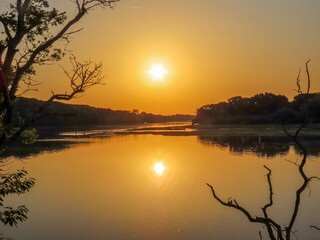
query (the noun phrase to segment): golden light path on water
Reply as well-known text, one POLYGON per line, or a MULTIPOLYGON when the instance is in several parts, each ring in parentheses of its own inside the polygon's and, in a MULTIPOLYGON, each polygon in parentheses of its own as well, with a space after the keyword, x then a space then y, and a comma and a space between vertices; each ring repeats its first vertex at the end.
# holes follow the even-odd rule
MULTIPOLYGON (((85 240, 89 239, 162 240, 205 240, 209 239, 224 240, 242 239, 247 240, 257 240, 258 232, 264 230, 258 225, 252 224, 241 214, 219 204, 214 198, 205 183, 212 184, 221 198, 226 201, 231 197, 236 198, 239 203, 248 208, 252 214, 260 214, 260 207, 265 205, 269 198, 264 164, 273 170, 272 181, 275 191, 275 204, 272 210, 273 216, 285 221, 292 212, 296 188, 301 185, 301 179, 298 173, 297 166, 286 161, 299 158, 294 147, 276 149, 274 143, 268 144, 261 149, 253 148, 259 152, 247 151, 243 142, 229 143, 223 141, 219 144, 194 136, 166 136, 141 134, 143 135, 115 136, 72 145, 72 147, 56 150, 60 145, 53 149, 58 152, 45 152, 22 161, 15 161, 13 168, 21 169, 25 167, 31 177, 36 178, 36 186, 28 193, 15 199, 7 199, 7 204, 14 206, 26 205, 30 210, 28 220, 21 224, 16 228, 4 227, 0 230, 7 236, 19 240, 43 239, 47 240, 68 239, 85 240), (280 150, 276 155, 265 155, 275 153, 280 150)), ((312 196, 308 198, 308 193, 302 199, 302 205, 296 228, 301 239, 319 240, 317 231, 309 229, 309 226, 320 222, 320 217, 315 210, 319 206, 320 196, 319 185, 316 181, 311 184, 312 196)), ((320 171, 320 162, 318 157, 314 157, 308 164, 306 169, 310 176, 316 176, 320 171)), ((46 151, 48 145, 42 145, 46 151)))

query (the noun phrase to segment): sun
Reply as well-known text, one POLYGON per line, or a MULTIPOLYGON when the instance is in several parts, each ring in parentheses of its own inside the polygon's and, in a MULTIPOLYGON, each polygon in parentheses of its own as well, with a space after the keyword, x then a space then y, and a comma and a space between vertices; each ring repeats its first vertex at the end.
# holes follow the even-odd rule
POLYGON ((164 76, 167 74, 167 70, 160 64, 158 65, 153 65, 149 71, 148 73, 151 75, 153 81, 158 82, 162 82, 164 80, 164 76))

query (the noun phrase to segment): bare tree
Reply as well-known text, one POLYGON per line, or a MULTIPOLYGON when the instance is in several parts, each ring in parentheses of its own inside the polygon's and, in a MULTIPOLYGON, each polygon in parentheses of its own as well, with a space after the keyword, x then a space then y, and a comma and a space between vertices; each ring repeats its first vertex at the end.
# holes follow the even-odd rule
MULTIPOLYGON (((267 180, 269 188, 269 201, 261 208, 262 214, 261 216, 254 216, 246 209, 239 204, 236 199, 230 199, 227 201, 222 200, 216 193, 212 185, 207 183, 212 192, 213 196, 220 204, 237 210, 243 213, 247 217, 250 222, 262 224, 266 227, 267 233, 271 240, 290 240, 294 234, 293 228, 298 214, 301 201, 301 196, 308 186, 312 179, 316 179, 320 180, 317 176, 308 177, 306 174, 304 168, 307 162, 308 152, 301 142, 299 138, 299 134, 304 127, 309 123, 309 117, 306 109, 304 113, 305 118, 304 122, 300 124, 298 128, 292 133, 286 130, 284 122, 283 125, 283 129, 287 136, 291 138, 297 146, 302 154, 302 159, 300 163, 294 163, 298 166, 299 173, 303 181, 299 188, 296 190, 294 207, 290 218, 287 224, 282 224, 274 220, 268 213, 268 209, 274 205, 273 196, 273 187, 271 178, 272 170, 265 166, 264 167, 267 171, 267 180)), ((304 94, 305 96, 304 101, 308 102, 310 87, 310 77, 308 65, 310 60, 306 62, 307 84, 307 90, 304 94)), ((301 94, 303 94, 300 83, 300 71, 297 80, 297 85, 298 89, 297 91, 301 94)), ((319 227, 315 226, 309 227, 314 229, 319 230, 319 227)), ((260 239, 262 239, 262 235, 260 231, 259 233, 260 239)))

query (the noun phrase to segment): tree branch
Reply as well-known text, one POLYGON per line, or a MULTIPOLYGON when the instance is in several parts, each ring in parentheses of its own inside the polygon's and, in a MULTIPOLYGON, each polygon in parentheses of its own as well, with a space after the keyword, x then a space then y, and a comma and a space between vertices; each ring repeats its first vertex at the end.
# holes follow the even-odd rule
POLYGON ((17 90, 19 81, 20 81, 22 75, 31 67, 39 53, 40 53, 45 50, 51 46, 65 34, 69 29, 72 26, 82 18, 86 12, 84 9, 80 11, 79 11, 77 15, 70 21, 66 24, 66 25, 60 32, 50 39, 41 45, 36 48, 31 55, 29 59, 23 67, 19 68, 14 78, 10 92, 10 97, 14 96, 17 90))
POLYGON ((309 94, 310 90, 310 86, 311 82, 309 70, 308 65, 311 60, 310 58, 306 63, 306 66, 307 80, 308 85, 307 90, 307 94, 309 94))
POLYGON ((2 24, 4 28, 4 29, 9 41, 12 41, 12 36, 10 32, 9 28, 6 22, 5 23, 5 19, 0 15, 0 21, 2 24))
MULTIPOLYGON (((104 79, 104 75, 102 73, 102 64, 96 64, 90 61, 87 61, 83 63, 78 62, 74 56, 70 58, 73 68, 73 74, 68 73, 64 68, 65 75, 66 74, 70 80, 72 91, 70 94, 64 93, 66 94, 54 94, 52 91, 52 96, 45 102, 42 105, 33 115, 32 119, 22 125, 13 135, 8 142, 12 142, 17 140, 23 131, 27 129, 30 125, 40 120, 44 116, 53 116, 60 115, 57 113, 49 113, 45 112, 46 109, 53 101, 58 100, 67 101, 73 99, 77 94, 82 93, 87 89, 95 85, 103 84, 102 80, 104 79)), ((67 115, 70 116, 70 114, 67 115)))
POLYGON ((216 194, 214 189, 210 184, 206 183, 209 188, 210 188, 214 198, 221 204, 225 206, 233 208, 238 210, 244 214, 248 219, 250 222, 266 224, 271 224, 275 226, 277 228, 280 226, 277 224, 272 220, 268 218, 260 217, 252 217, 250 213, 244 208, 239 205, 235 199, 231 200, 230 200, 227 202, 225 202, 219 198, 216 194))
POLYGON ((316 226, 312 225, 310 227, 311 230, 313 228, 320 231, 320 228, 316 226))

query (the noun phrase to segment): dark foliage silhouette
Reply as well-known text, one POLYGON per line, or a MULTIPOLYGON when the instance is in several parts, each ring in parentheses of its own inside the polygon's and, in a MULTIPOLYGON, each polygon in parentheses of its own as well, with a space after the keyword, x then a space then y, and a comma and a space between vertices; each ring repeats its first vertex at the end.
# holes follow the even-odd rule
POLYGON ((82 63, 77 61, 72 53, 70 58, 73 68, 71 72, 65 71, 70 82, 71 92, 62 94, 56 94, 52 92, 52 96, 34 113, 32 118, 28 119, 21 119, 21 125, 17 128, 12 127, 14 107, 16 103, 18 90, 25 84, 29 87, 35 85, 32 76, 36 73, 35 66, 58 61, 63 57, 67 50, 64 48, 55 48, 55 44, 60 41, 64 41, 67 44, 70 40, 70 36, 78 32, 80 30, 71 30, 84 16, 92 10, 98 7, 113 7, 113 4, 120 0, 78 0, 74 1, 76 8, 76 13, 69 21, 67 18, 67 13, 58 11, 56 8, 50 8, 48 1, 44 0, 18 0, 14 3, 10 4, 8 10, 0 15, 0 22, 2 23, 5 34, 4 38, 0 42, 0 77, 1 93, 0 112, 2 115, 3 128, 0 139, 0 147, 4 147, 9 142, 18 138, 26 129, 30 123, 36 121, 46 114, 45 110, 48 105, 55 100, 69 100, 86 90, 87 88, 100 83, 103 78, 101 64, 96 64, 89 61, 82 63), (52 29, 61 28, 57 32, 52 29))
POLYGON ((288 123, 294 123, 298 124, 304 120, 304 113, 303 109, 308 108, 309 118, 315 123, 320 122, 320 94, 316 93, 308 94, 308 100, 312 99, 314 101, 305 101, 306 94, 300 93, 299 95, 295 96, 292 102, 288 101, 287 97, 270 93, 266 93, 262 94, 258 94, 250 98, 236 97, 230 98, 227 102, 223 102, 203 106, 198 109, 196 117, 193 121, 193 123, 206 124, 243 124, 241 123, 250 124, 262 124, 281 123, 285 121, 288 123))
MULTIPOLYGON (((175 122, 190 121, 195 117, 191 115, 178 114, 165 116, 142 112, 141 113, 136 109, 131 111, 106 109, 102 108, 97 108, 85 105, 74 105, 57 102, 53 102, 48 106, 46 108, 45 113, 42 118, 32 124, 33 127, 40 127, 38 126, 47 127, 78 126, 89 126, 98 125, 103 126, 110 125, 146 123, 175 122)), ((36 112, 45 102, 36 99, 24 98, 18 98, 13 116, 13 124, 18 125, 20 121, 19 119, 28 119, 34 116, 29 113, 36 112)))

